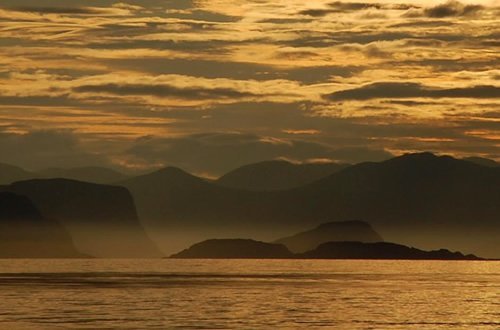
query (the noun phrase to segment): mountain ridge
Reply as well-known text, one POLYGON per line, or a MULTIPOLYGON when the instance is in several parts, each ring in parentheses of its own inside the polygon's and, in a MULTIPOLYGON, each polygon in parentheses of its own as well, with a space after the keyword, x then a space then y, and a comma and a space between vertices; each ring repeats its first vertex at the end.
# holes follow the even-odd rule
POLYGON ((485 255, 500 256, 499 248, 495 246, 499 230, 498 218, 500 201, 500 171, 447 156, 436 156, 430 153, 404 155, 378 163, 370 162, 353 165, 307 185, 283 191, 269 191, 255 192, 228 188, 191 176, 188 185, 183 185, 179 179, 176 185, 169 186, 169 179, 156 180, 153 174, 148 180, 155 185, 141 184, 139 179, 133 184, 125 184, 136 200, 141 218, 151 231, 164 231, 168 237, 170 231, 179 234, 190 231, 198 232, 192 239, 201 239, 203 232, 219 233, 223 236, 251 235, 261 240, 273 240, 293 231, 303 230, 326 222, 350 219, 362 219, 375 226, 384 238, 427 248, 435 248, 441 244, 485 255), (440 241, 443 234, 445 241, 440 241))

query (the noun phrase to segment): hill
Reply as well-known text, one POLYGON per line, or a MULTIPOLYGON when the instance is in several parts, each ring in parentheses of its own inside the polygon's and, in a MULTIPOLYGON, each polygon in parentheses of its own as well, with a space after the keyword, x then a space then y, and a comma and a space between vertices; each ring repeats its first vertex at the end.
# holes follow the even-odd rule
POLYGON ((200 258, 223 259, 230 259, 234 258, 243 259, 279 259, 292 257, 292 254, 284 245, 261 242, 249 239, 211 239, 195 244, 189 248, 171 256, 171 258, 200 258))
POLYGON ((311 230, 306 231, 287 237, 276 240, 275 243, 283 244, 291 251, 295 253, 299 253, 308 251, 314 249, 318 246, 323 243, 334 241, 348 241, 371 242, 379 242, 383 241, 382 237, 366 222, 358 221, 342 221, 338 222, 331 222, 322 224, 311 230))
POLYGON ((306 163, 298 164, 292 163, 282 160, 276 160, 257 163, 244 166, 234 170, 224 175, 215 182, 225 187, 255 191, 261 191, 284 190, 298 187, 315 181, 330 175, 340 170, 349 166, 348 164, 326 163, 306 163))
POLYGON ((26 196, 34 203, 44 217, 57 220, 69 231, 78 249, 87 254, 98 257, 156 257, 162 255, 148 237, 139 221, 133 200, 129 192, 121 187, 95 184, 63 179, 38 179, 19 182, 4 187, 5 190, 26 196))
POLYGON ((102 167, 79 167, 77 168, 51 168, 47 169, 37 172, 38 177, 43 178, 61 178, 74 180, 94 183, 105 184, 113 183, 124 180, 128 177, 127 176, 117 171, 110 169, 102 167))
POLYGON ((38 210, 28 198, 7 192, 0 192, 0 258, 80 258, 85 256, 77 251, 68 232, 55 220, 48 219, 43 217, 38 210))

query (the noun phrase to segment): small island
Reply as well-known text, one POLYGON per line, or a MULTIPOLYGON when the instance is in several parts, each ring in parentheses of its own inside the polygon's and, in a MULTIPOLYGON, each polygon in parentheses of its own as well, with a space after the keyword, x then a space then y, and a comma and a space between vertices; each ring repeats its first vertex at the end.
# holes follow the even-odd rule
POLYGON ((415 248, 393 243, 385 242, 368 243, 358 242, 329 242, 320 245, 315 249, 297 256, 306 259, 382 259, 405 260, 483 260, 473 254, 465 255, 460 252, 452 252, 446 249, 430 251, 426 251, 415 248))
POLYGON ((211 239, 193 245, 189 248, 171 256, 171 258, 193 258, 222 259, 283 259, 292 258, 293 254, 282 244, 267 243, 248 239, 211 239))

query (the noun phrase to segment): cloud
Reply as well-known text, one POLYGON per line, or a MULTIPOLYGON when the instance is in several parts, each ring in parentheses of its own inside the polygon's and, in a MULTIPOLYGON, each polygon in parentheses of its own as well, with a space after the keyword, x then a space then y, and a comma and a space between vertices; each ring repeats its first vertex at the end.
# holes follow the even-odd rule
POLYGON ((142 7, 127 5, 122 3, 111 7, 93 7, 79 6, 71 7, 55 6, 51 7, 41 6, 18 6, 3 8, 11 11, 25 13, 47 14, 68 15, 86 15, 84 16, 93 15, 116 15, 120 16, 125 15, 129 15, 133 11, 140 9, 142 7))
POLYGON ((356 163, 368 161, 382 161, 390 158, 394 156, 393 154, 385 150, 381 149, 374 149, 363 147, 345 147, 331 151, 328 155, 330 159, 340 160, 351 163, 356 163))
POLYGON ((336 1, 328 4, 329 8, 323 9, 309 9, 300 11, 299 14, 308 16, 317 17, 325 16, 332 13, 342 13, 356 11, 366 10, 370 9, 383 10, 408 10, 414 8, 420 8, 414 5, 408 4, 392 4, 374 3, 352 2, 348 2, 336 1))
POLYGON ((127 150, 125 154, 132 157, 130 161, 158 163, 157 164, 177 166, 195 173, 203 173, 213 175, 220 175, 235 168, 251 163, 274 159, 283 158, 298 161, 307 161, 313 159, 328 159, 345 162, 387 159, 392 155, 387 152, 365 148, 348 148, 336 149, 329 145, 305 140, 268 137, 236 132, 205 133, 175 138, 149 138, 139 139, 133 147, 127 150))
POLYGON ((379 82, 371 84, 365 85, 361 87, 339 91, 326 95, 325 98, 333 101, 352 100, 364 100, 384 98, 420 98, 418 97, 439 98, 500 98, 500 87, 495 86, 483 85, 459 88, 439 88, 426 86, 420 83, 410 82, 379 82))
POLYGON ((86 14, 84 15, 98 14, 103 12, 95 8, 83 7, 35 7, 22 6, 18 7, 14 7, 8 8, 13 11, 24 12, 29 12, 47 14, 86 14))
POLYGON ((76 167, 94 165, 108 166, 110 164, 104 155, 97 153, 93 153, 86 150, 80 140, 73 132, 60 130, 54 131, 47 131, 46 130, 19 134, 15 133, 0 132, 0 155, 3 163, 8 163, 30 169, 39 169, 51 167, 76 167))
POLYGON ((161 97, 171 97, 192 100, 217 99, 242 98, 256 96, 256 95, 252 93, 239 91, 234 89, 226 88, 208 88, 188 87, 182 88, 170 85, 163 84, 159 85, 147 84, 123 84, 107 83, 109 84, 93 85, 84 85, 73 88, 74 92, 89 93, 102 93, 125 96, 130 95, 150 96, 161 97))
MULTIPOLYGON (((244 62, 228 62, 211 60, 193 59, 177 59, 151 58, 146 61, 143 59, 140 58, 136 59, 121 59, 105 60, 106 65, 119 69, 127 69, 156 75, 163 74, 174 74, 207 78, 213 79, 218 78, 223 78, 243 80, 253 80, 262 81, 274 79, 285 79, 297 81, 306 84, 324 82, 328 82, 331 77, 350 77, 355 75, 365 69, 361 66, 344 65, 328 65, 296 67, 276 67, 268 65, 244 62)), ((276 57, 283 56, 280 52, 276 57)), ((289 58, 286 60, 293 60, 289 58)))
POLYGON ((458 1, 450 0, 451 1, 432 7, 424 9, 424 14, 429 17, 438 18, 450 17, 465 16, 473 15, 479 12, 485 8, 480 5, 465 5, 458 1))

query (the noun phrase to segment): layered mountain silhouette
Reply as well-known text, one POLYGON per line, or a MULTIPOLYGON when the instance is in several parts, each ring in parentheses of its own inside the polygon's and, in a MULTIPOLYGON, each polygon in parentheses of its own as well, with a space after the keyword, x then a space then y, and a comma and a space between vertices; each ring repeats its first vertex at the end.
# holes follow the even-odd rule
POLYGON ((326 242, 311 250, 304 253, 292 253, 282 244, 275 244, 262 242, 249 239, 210 239, 193 245, 187 249, 172 255, 171 258, 201 259, 286 259, 290 258, 297 259, 380 259, 403 260, 482 260, 473 254, 465 255, 459 252, 450 252, 449 250, 443 249, 432 251, 426 251, 415 248, 393 243, 380 242, 374 243, 368 243, 348 241, 336 242, 326 242))
POLYGON ((220 177, 216 182, 221 185, 226 187, 247 190, 260 191, 285 190, 302 186, 323 178, 349 166, 348 164, 326 163, 305 163, 297 164, 282 160, 276 160, 274 161, 268 161, 247 165, 234 170, 220 177))
POLYGON ((157 257, 162 255, 146 234, 138 218, 133 200, 129 192, 122 187, 95 184, 63 179, 39 179, 17 182, 3 188, 3 190, 28 197, 34 204, 44 218, 55 219, 65 227, 71 235, 76 246, 81 252, 98 257, 157 257))
POLYGON ((113 183, 124 180, 128 177, 124 174, 119 172, 108 168, 100 167, 80 167, 76 168, 51 168, 40 171, 36 173, 40 178, 62 178, 74 180, 94 183, 107 184, 113 183))
POLYGON ((27 171, 19 167, 7 164, 0 163, 0 185, 9 184, 18 181, 25 180, 33 178, 34 174, 27 171))
POLYGON ((57 221, 48 218, 44 218, 31 201, 26 197, 7 192, 0 192, 0 258, 73 258, 84 257, 86 256, 77 251, 69 234, 57 221))
POLYGON ((293 257, 293 255, 284 245, 280 244, 267 243, 248 239, 211 239, 196 244, 178 253, 171 256, 171 258, 211 258, 215 259, 222 258, 230 259, 234 258, 243 259, 249 258, 260 259, 281 259, 293 257))
POLYGON ((319 246, 320 244, 333 241, 347 241, 370 242, 379 242, 383 241, 382 237, 367 223, 362 221, 342 221, 340 222, 331 222, 319 225, 319 226, 311 230, 306 231, 287 237, 276 240, 275 243, 282 244, 286 246, 291 251, 295 253, 305 252, 313 249, 319 246))
POLYGON ((230 188, 198 178, 178 169, 169 168, 121 182, 134 195, 141 218, 151 231, 170 232, 175 236, 180 232, 198 231, 205 239, 218 232, 227 237, 242 236, 271 240, 327 222, 349 219, 362 219, 374 225, 385 239, 432 249, 444 246, 493 257, 500 256, 500 248, 497 243, 500 239, 500 228, 498 215, 500 211, 500 168, 487 167, 446 156, 437 156, 427 153, 405 155, 378 163, 365 163, 354 165, 302 187, 278 191, 252 191, 230 188))
POLYGON ((393 243, 383 242, 373 243, 351 242, 328 242, 322 244, 315 249, 305 253, 299 256, 308 259, 392 259, 415 260, 482 260, 473 254, 465 255, 459 252, 451 252, 447 249, 443 249, 431 251, 426 251, 415 248, 393 243))
POLYGON ((103 167, 96 167, 90 166, 86 167, 66 168, 50 168, 38 171, 28 171, 19 167, 7 164, 0 163, 0 185, 10 184, 18 181, 22 181, 34 179, 42 179, 61 178, 87 182, 93 183, 108 184, 124 180, 128 177, 126 175, 117 171, 103 167))

